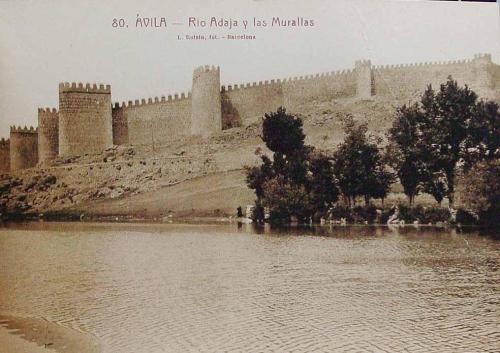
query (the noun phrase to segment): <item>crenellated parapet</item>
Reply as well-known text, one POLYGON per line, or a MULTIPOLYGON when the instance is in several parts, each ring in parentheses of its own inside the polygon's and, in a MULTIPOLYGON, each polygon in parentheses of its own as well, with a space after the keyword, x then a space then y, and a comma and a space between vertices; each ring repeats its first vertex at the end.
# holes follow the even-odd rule
POLYGON ((213 66, 208 65, 202 66, 201 66, 194 69, 193 73, 193 77, 196 77, 203 74, 209 73, 213 73, 217 74, 218 72, 220 75, 220 68, 221 67, 212 65, 213 66))
POLYGON ((262 81, 247 82, 247 83, 228 85, 221 85, 221 92, 235 91, 243 89, 255 89, 273 87, 280 86, 284 84, 295 84, 312 83, 319 80, 343 79, 349 77, 353 75, 355 71, 351 69, 347 69, 343 70, 339 70, 321 73, 311 74, 280 79, 274 79, 262 81))
POLYGON ((191 98, 191 92, 183 92, 179 94, 150 98, 145 98, 133 100, 129 100, 128 102, 123 101, 121 104, 119 102, 115 102, 112 109, 125 108, 129 108, 140 107, 149 105, 169 103, 175 103, 180 101, 184 101, 191 98))
POLYGON ((68 81, 63 83, 59 83, 59 92, 66 92, 89 93, 111 93, 111 87, 109 84, 105 85, 106 84, 86 83, 84 84, 80 82, 79 83, 73 82, 69 83, 68 81))
POLYGON ((283 80, 279 79, 271 79, 273 80, 268 80, 249 83, 244 84, 224 85, 221 86, 221 92, 233 91, 250 88, 264 88, 277 85, 281 85, 283 80))
POLYGON ((441 61, 424 62, 399 64, 383 65, 378 65, 372 66, 373 70, 381 71, 386 70, 411 70, 413 69, 418 70, 422 70, 422 69, 426 70, 434 68, 432 67, 441 68, 445 66, 466 65, 472 64, 473 60, 471 59, 465 59, 461 60, 441 61))
POLYGON ((361 60, 356 60, 355 63, 355 68, 362 67, 371 67, 371 60, 363 59, 361 60))
POLYGON ((58 112, 56 108, 38 108, 38 113, 40 114, 53 115, 57 115, 58 112))
POLYGON ((485 60, 491 62, 492 62, 492 59, 491 54, 487 53, 476 53, 478 54, 474 54, 473 58, 475 59, 473 60, 485 60))
POLYGON ((283 79, 282 82, 285 83, 306 81, 322 79, 328 79, 343 78, 347 76, 352 76, 355 70, 352 69, 342 69, 344 70, 339 70, 322 73, 311 74, 302 76, 296 76, 288 78, 283 79))
POLYGON ((10 126, 10 133, 17 133, 32 134, 36 134, 38 133, 38 129, 37 127, 29 126, 31 127, 23 126, 25 127, 19 126, 10 126))

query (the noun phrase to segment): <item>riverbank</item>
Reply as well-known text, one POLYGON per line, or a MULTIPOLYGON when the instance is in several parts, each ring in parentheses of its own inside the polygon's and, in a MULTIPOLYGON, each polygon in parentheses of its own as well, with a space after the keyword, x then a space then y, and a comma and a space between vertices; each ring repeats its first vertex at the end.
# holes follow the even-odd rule
POLYGON ((13 353, 17 352, 36 353, 47 353, 54 352, 46 348, 40 346, 33 342, 29 342, 25 340, 6 329, 0 328, 0 353, 13 353))
POLYGON ((50 352, 67 353, 99 353, 101 350, 97 339, 86 333, 71 329, 62 326, 44 319, 37 319, 7 314, 0 314, 0 353, 46 353, 50 352))

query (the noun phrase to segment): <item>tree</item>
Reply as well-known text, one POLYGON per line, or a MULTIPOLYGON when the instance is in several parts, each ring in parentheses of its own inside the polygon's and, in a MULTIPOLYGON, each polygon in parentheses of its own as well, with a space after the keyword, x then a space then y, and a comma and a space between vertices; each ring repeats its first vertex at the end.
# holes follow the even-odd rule
POLYGON ((404 105, 397 109, 395 119, 392 126, 389 131, 389 139, 391 142, 388 148, 389 162, 396 172, 405 194, 408 197, 410 205, 413 204, 414 198, 419 193, 423 179, 422 166, 420 158, 420 152, 418 147, 419 137, 418 123, 423 120, 419 105, 420 104, 416 103, 410 106, 404 105))
POLYGON ((308 190, 306 186, 308 171, 308 157, 313 148, 304 145, 305 136, 302 130, 302 120, 292 115, 286 113, 285 108, 280 108, 276 111, 265 115, 263 121, 262 134, 261 138, 266 145, 273 153, 272 161, 268 156, 261 156, 262 162, 261 166, 246 167, 246 175, 247 185, 256 192, 256 207, 269 207, 271 216, 274 220, 287 221, 293 214, 302 219, 311 213, 306 209, 310 208, 308 190))
POLYGON ((376 143, 368 140, 366 124, 356 124, 352 117, 348 116, 344 122, 344 130, 346 134, 344 142, 339 146, 334 155, 334 168, 340 189, 347 199, 350 206, 354 205, 356 197, 363 196, 367 205, 371 197, 385 197, 393 180, 390 172, 386 168, 382 155, 376 143))
POLYGON ((276 174, 281 174, 287 180, 291 180, 297 183, 304 183, 306 179, 307 169, 307 157, 312 148, 304 145, 305 134, 302 129, 302 119, 286 113, 286 109, 281 107, 275 112, 265 114, 263 122, 262 135, 262 140, 273 153, 273 161, 272 168, 276 174))
POLYGON ((499 227, 500 225, 500 158, 482 161, 475 164, 466 172, 462 180, 463 184, 464 193, 462 197, 465 208, 479 216, 479 219, 482 224, 499 227))
POLYGON ((498 104, 490 101, 477 101, 477 95, 466 84, 463 88, 449 76, 447 82, 440 85, 439 91, 435 92, 430 84, 425 90, 419 102, 409 107, 403 106, 397 110, 395 120, 390 132, 391 143, 394 147, 393 165, 411 202, 420 189, 434 196, 439 203, 446 197, 453 208, 457 172, 461 170, 468 171, 477 161, 498 159, 500 155, 500 116, 498 104))
POLYGON ((464 168, 467 172, 474 164, 480 161, 491 161, 500 158, 500 112, 498 104, 492 101, 484 101, 482 100, 477 103, 473 118, 469 123, 464 145, 465 150, 464 157, 464 168))
POLYGON ((301 119, 286 113, 285 108, 280 108, 275 112, 265 115, 263 123, 262 140, 273 153, 272 159, 262 155, 262 165, 246 168, 247 176, 247 185, 255 191, 257 197, 256 206, 268 207, 272 221, 289 221, 292 215, 304 220, 316 214, 323 214, 338 199, 338 189, 335 183, 331 158, 311 147, 304 144, 305 135, 302 130, 302 123, 301 119))
POLYGON ((448 185, 449 181, 443 171, 432 172, 426 169, 422 177, 423 183, 423 191, 433 196, 437 202, 441 205, 442 201, 446 195, 449 195, 448 190, 448 185))
MULTIPOLYGON (((370 192, 368 196, 369 196, 375 199, 381 199, 383 206, 384 201, 387 196, 391 186, 394 182, 395 178, 394 174, 383 167, 384 168, 377 168, 374 172, 375 177, 372 183, 370 192)), ((365 198, 366 204, 369 201, 365 198)))
POLYGON ((309 177, 308 187, 310 194, 310 202, 312 203, 314 210, 318 212, 322 215, 338 200, 338 196, 339 192, 334 177, 333 163, 329 157, 322 153, 317 152, 310 154, 309 177))
POLYGON ((249 188, 254 189, 257 197, 257 200, 260 201, 264 195, 263 186, 264 188, 264 183, 270 179, 274 176, 273 165, 272 161, 266 155, 261 156, 262 164, 259 166, 245 167, 246 171, 246 181, 249 188))
POLYGON ((448 81, 440 86, 439 92, 435 93, 430 84, 421 98, 421 115, 418 125, 420 157, 425 165, 427 178, 423 183, 427 191, 434 190, 437 185, 440 190, 444 190, 452 207, 454 202, 455 176, 457 165, 464 157, 464 143, 468 135, 468 127, 470 122, 474 120, 476 109, 477 95, 466 86, 461 87, 449 76, 448 81), (439 176, 440 180, 436 182, 435 178, 439 176))
POLYGON ((262 206, 269 208, 271 220, 282 222, 289 222, 292 216, 296 216, 300 222, 309 219, 312 215, 313 211, 309 197, 309 194, 304 186, 285 179, 283 175, 278 175, 273 178, 265 182, 263 188, 265 196, 262 202, 262 206))
POLYGON ((270 150, 279 155, 290 156, 301 151, 304 146, 304 142, 305 136, 302 129, 303 124, 301 119, 292 115, 286 113, 286 108, 280 107, 277 111, 265 115, 263 122, 262 139, 270 150))

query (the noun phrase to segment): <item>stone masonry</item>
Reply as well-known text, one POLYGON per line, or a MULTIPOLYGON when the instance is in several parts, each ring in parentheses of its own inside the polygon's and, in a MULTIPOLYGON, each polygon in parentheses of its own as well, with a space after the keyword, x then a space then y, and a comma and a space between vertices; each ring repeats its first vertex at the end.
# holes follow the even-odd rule
POLYGON ((16 129, 11 130, 9 167, 3 157, 8 149, 0 143, 0 171, 28 168, 35 165, 38 160, 42 163, 60 156, 64 157, 98 153, 115 144, 143 145, 147 144, 162 145, 194 135, 204 137, 220 133, 221 130, 250 124, 267 113, 284 105, 291 113, 305 101, 330 101, 336 99, 350 99, 369 100, 374 97, 386 97, 390 100, 412 99, 430 84, 437 88, 451 76, 461 85, 467 84, 482 97, 500 102, 500 66, 492 62, 491 54, 476 54, 472 59, 446 62, 430 62, 413 64, 373 66, 370 60, 357 60, 353 69, 275 80, 220 86, 220 67, 202 66, 193 71, 192 92, 156 97, 111 104, 111 86, 77 83, 60 83, 59 88, 59 109, 39 109, 39 131, 16 129))

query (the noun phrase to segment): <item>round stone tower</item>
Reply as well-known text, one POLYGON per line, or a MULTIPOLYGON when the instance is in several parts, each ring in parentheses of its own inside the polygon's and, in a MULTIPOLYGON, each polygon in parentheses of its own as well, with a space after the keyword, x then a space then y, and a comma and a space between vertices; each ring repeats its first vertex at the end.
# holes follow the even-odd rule
POLYGON ((10 131, 10 168, 12 171, 30 168, 36 166, 38 159, 38 136, 37 129, 30 127, 31 128, 23 127, 25 128, 11 126, 10 131))
POLYGON ((59 156, 73 156, 98 153, 113 145, 112 118, 111 93, 110 85, 95 85, 86 84, 85 86, 81 83, 77 84, 61 83, 59 86, 59 156))
POLYGON ((193 74, 192 95, 191 124, 191 134, 206 137, 218 133, 222 131, 221 93, 220 92, 220 71, 219 67, 213 67, 205 66, 195 69, 193 74))
POLYGON ((57 110, 54 107, 51 111, 50 107, 45 109, 39 107, 38 112, 38 155, 39 153, 38 161, 41 163, 55 159, 58 155, 59 147, 59 118, 57 110))

